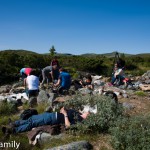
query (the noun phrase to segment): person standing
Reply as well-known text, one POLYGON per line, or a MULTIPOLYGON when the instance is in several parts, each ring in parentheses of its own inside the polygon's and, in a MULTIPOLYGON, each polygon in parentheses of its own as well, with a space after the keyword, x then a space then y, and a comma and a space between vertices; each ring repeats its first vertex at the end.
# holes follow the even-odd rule
POLYGON ((59 68, 59 63, 56 56, 54 56, 54 58, 51 62, 50 66, 52 66, 57 65, 59 68))

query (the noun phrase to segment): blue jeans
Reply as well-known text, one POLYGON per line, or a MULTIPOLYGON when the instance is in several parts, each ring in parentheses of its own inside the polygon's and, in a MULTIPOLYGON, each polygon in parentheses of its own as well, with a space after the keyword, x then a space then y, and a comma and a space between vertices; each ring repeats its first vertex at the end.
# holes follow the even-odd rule
POLYGON ((114 84, 115 81, 117 80, 121 81, 118 83, 121 84, 123 82, 124 78, 123 76, 119 75, 118 76, 117 74, 116 79, 113 75, 111 83, 114 84))
POLYGON ((28 131, 35 127, 46 125, 53 125, 57 124, 56 114, 55 112, 49 113, 50 112, 46 112, 38 115, 34 115, 29 118, 26 120, 21 120, 15 121, 15 132, 18 133, 28 131))

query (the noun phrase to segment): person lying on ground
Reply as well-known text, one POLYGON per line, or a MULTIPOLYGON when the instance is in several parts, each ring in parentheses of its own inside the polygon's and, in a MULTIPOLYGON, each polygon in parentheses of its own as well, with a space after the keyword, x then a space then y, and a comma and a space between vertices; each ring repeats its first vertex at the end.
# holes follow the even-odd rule
POLYGON ((58 88, 57 89, 57 90, 59 94, 62 94, 63 90, 68 90, 70 88, 71 84, 71 77, 69 73, 67 72, 61 67, 59 70, 60 74, 58 80, 56 84, 53 85, 58 88))
POLYGON ((82 114, 72 109, 65 109, 63 106, 60 110, 60 112, 45 112, 41 114, 31 116, 31 117, 26 120, 18 120, 14 122, 11 122, 9 126, 7 127, 2 127, 2 132, 5 134, 11 134, 24 132, 29 131, 33 128, 45 125, 56 125, 65 124, 66 129, 67 128, 71 127, 69 126, 78 122, 81 122, 82 120, 87 118, 88 114, 89 113, 84 113, 82 114))

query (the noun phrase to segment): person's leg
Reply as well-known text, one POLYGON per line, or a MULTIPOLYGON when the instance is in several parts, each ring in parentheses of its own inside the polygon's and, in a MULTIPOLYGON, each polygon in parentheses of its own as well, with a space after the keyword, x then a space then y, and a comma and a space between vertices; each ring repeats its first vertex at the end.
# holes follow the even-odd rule
POLYGON ((18 133, 29 131, 33 128, 36 127, 40 126, 45 125, 44 118, 43 120, 44 116, 40 115, 33 115, 33 116, 26 120, 23 120, 15 121, 15 132, 18 133))
POLYGON ((113 75, 112 78, 111 83, 114 84, 114 83, 116 80, 116 79, 113 75))
POLYGON ((123 80, 126 79, 122 76, 120 75, 119 74, 117 78, 119 79, 119 85, 123 84, 123 80))
POLYGON ((42 69, 42 77, 43 79, 41 85, 43 85, 46 79, 46 76, 44 71, 42 69))
POLYGON ((15 127, 26 124, 29 122, 28 119, 26 120, 18 120, 14 122, 14 126, 17 126, 15 127))
POLYGON ((38 90, 28 90, 28 92, 29 98, 33 96, 37 96, 38 94, 38 90))
POLYGON ((30 131, 33 127, 31 122, 27 122, 29 123, 18 126, 14 128, 15 133, 19 133, 23 132, 30 131))

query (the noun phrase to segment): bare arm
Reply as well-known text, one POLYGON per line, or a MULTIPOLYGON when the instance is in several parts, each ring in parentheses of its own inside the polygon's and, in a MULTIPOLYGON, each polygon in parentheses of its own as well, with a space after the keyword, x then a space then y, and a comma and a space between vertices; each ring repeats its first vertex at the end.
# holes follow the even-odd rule
POLYGON ((53 77, 53 71, 49 72, 50 76, 51 74, 52 82, 54 78, 53 77))
POLYGON ((60 85, 61 80, 59 78, 56 84, 53 85, 57 87, 59 85, 60 85))
POLYGON ((70 126, 70 122, 68 118, 66 110, 63 108, 65 107, 61 108, 60 113, 64 114, 65 124, 66 128, 69 128, 70 126))
POLYGON ((25 78, 24 81, 24 86, 26 89, 27 85, 27 78, 25 78))

